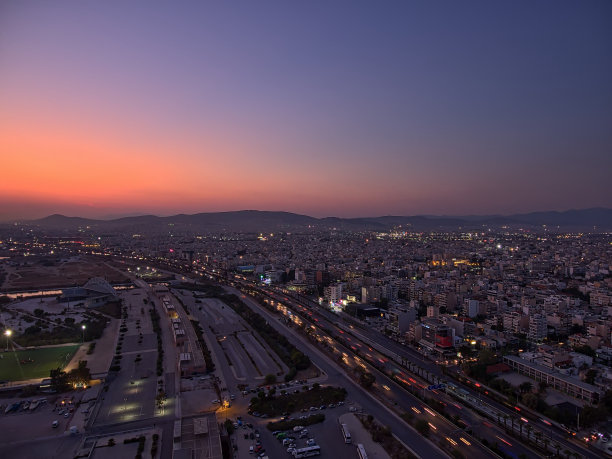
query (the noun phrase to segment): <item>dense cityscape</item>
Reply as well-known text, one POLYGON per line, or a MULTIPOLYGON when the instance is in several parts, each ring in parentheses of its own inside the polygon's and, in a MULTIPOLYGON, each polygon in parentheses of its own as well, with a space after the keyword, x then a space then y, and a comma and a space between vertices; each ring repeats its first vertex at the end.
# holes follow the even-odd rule
MULTIPOLYGON (((598 457, 608 453, 608 417, 612 409, 611 372, 612 234, 504 228, 458 231, 412 231, 397 225, 386 231, 340 229, 308 226, 264 231, 202 231, 177 224, 129 226, 130 231, 113 231, 94 221, 57 226, 57 216, 51 226, 48 219, 4 226, 0 240, 2 315, 7 355, 14 352, 21 376, 3 369, 5 424, 25 410, 28 423, 36 400, 54 407, 44 418, 72 434, 55 439, 60 454, 79 455, 125 439, 146 443, 149 454, 238 457, 255 452, 264 456, 338 453, 342 429, 326 429, 315 437, 317 423, 336 422, 357 437, 360 429, 371 432, 371 439, 359 439, 362 456, 376 444, 388 457, 467 456, 529 457, 554 454, 560 457, 598 457), (64 364, 42 376, 32 349, 54 349, 71 353, 64 364), (361 426, 349 426, 346 415, 361 419, 361 426), (144 435, 121 436, 136 426, 144 435), (78 407, 60 414, 64 402, 78 407), (294 429, 306 441, 289 439, 294 429), (324 391, 311 402, 313 391, 324 391)), ((29 433, 23 439, 32 454, 38 446, 29 433)), ((23 451, 23 443, 5 441, 9 451, 23 451)))
POLYGON ((612 6, 610 0, 416 1, 283 1, 3 0, 0 9, 0 459, 360 459, 597 459, 612 456, 612 6))

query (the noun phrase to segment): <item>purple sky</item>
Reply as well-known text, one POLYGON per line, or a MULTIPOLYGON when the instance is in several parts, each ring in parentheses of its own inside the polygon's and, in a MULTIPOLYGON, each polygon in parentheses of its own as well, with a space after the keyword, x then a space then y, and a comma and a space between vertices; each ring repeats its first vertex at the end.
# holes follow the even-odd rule
POLYGON ((476 214, 612 206, 612 1, 325 2, 259 2, 17 1, 0 3, 0 149, 4 172, 0 187, 0 220, 42 216, 57 212, 90 217, 144 212, 166 214, 245 209, 284 210, 319 216, 368 216, 390 214, 476 214))

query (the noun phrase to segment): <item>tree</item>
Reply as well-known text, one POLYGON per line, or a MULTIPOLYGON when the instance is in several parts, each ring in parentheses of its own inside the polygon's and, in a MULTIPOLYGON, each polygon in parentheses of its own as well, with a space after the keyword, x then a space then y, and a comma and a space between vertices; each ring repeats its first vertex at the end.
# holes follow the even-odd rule
POLYGON ((67 375, 61 368, 57 368, 50 370, 50 376, 51 380, 50 384, 52 389, 56 392, 62 392, 68 389, 68 382, 67 375))
POLYGON ((578 346, 574 347, 574 351, 595 358, 596 356, 595 350, 593 350, 590 346, 586 345, 582 345, 584 346, 578 346))
POLYGON ((585 378, 585 382, 587 382, 589 384, 594 384, 595 380, 595 378, 597 375, 597 370, 593 369, 589 369, 586 373, 585 378))
POLYGON ((539 442, 542 438, 543 435, 542 432, 538 431, 536 432, 535 433, 535 442, 536 446, 537 446, 539 442))
POLYGON ((156 397, 156 404, 159 410, 160 409, 163 407, 163 406, 167 398, 166 393, 161 389, 160 388, 156 397))
POLYGON ((529 423, 527 426, 527 438, 530 442, 531 438, 531 433, 533 429, 533 428, 529 423))
POLYGON ((527 381, 528 382, 524 382, 519 385, 519 390, 520 388, 521 393, 526 393, 531 392, 533 388, 533 384, 531 382, 527 381))
POLYGON ((548 386, 546 382, 544 381, 540 381, 538 385, 538 391, 540 394, 544 394, 545 393, 548 386))
POLYGON ((89 369, 87 366, 87 361, 83 360, 80 360, 77 367, 69 372, 67 376, 67 382, 74 387, 79 387, 88 385, 91 378, 91 374, 89 369))
POLYGON ((530 392, 525 394, 522 397, 522 403, 526 406, 531 409, 535 409, 537 407, 538 403, 538 396, 530 392))
POLYGON ((360 374, 359 378, 359 382, 363 387, 368 389, 371 388, 374 383, 376 379, 374 375, 368 372, 364 372, 360 374))
POLYGON ((602 405, 606 407, 610 413, 611 411, 612 413, 612 390, 607 390, 602 397, 601 401, 602 405))
POLYGON ((272 384, 276 383, 277 377, 276 379, 276 375, 272 374, 267 374, 265 377, 265 384, 272 384))
POLYGON ((607 412, 605 408, 600 406, 598 407, 587 405, 583 407, 583 408, 580 414, 580 422, 581 426, 585 427, 589 427, 593 425, 606 420, 607 412))

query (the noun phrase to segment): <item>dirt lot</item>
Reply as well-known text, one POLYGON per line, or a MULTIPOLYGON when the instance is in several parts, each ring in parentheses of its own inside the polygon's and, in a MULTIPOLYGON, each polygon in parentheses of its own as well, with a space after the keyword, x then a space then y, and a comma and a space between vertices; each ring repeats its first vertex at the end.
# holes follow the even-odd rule
POLYGON ((12 291, 46 289, 73 286, 81 286, 93 277, 103 277, 111 283, 121 283, 129 281, 128 277, 99 257, 87 256, 81 256, 64 259, 50 258, 27 263, 27 265, 13 266, 5 264, 4 268, 7 274, 1 289, 8 292, 12 291))

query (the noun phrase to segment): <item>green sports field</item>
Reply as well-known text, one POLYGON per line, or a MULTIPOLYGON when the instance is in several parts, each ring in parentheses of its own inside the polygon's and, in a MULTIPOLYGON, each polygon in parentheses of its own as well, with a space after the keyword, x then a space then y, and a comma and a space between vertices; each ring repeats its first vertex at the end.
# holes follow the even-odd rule
POLYGON ((50 370, 58 367, 63 368, 68 364, 80 345, 67 345, 62 346, 30 350, 25 350, 4 352, 0 352, 0 381, 4 380, 9 381, 16 381, 39 378, 45 378, 49 377, 50 370))

